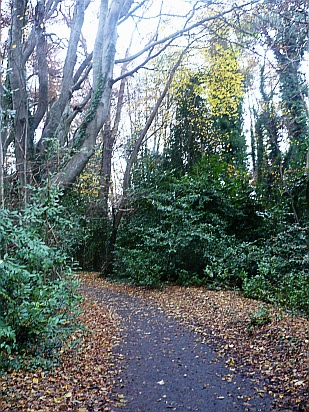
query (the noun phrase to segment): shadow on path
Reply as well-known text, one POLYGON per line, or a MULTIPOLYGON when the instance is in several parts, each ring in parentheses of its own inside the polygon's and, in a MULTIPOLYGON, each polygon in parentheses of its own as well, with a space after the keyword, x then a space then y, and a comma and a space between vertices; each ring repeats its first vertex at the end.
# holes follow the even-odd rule
POLYGON ((218 359, 215 351, 207 343, 203 342, 201 336, 187 330, 170 317, 141 298, 124 293, 84 286, 84 291, 104 305, 110 308, 119 315, 123 330, 123 341, 115 349, 123 360, 121 373, 117 378, 114 390, 114 405, 110 407, 113 412, 136 412, 189 411, 215 412, 230 411, 271 411, 271 397, 262 397, 256 382, 251 382, 249 378, 235 372, 232 367, 228 367, 222 358, 218 359))

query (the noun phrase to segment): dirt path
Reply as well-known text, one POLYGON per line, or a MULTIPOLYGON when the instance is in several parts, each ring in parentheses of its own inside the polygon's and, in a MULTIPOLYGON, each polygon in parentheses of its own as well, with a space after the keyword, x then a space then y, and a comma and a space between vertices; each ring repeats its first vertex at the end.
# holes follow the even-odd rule
POLYGON ((100 289, 87 285, 83 285, 83 292, 112 309, 119 316, 123 331, 123 340, 116 349, 123 361, 121 366, 122 370, 116 380, 116 385, 114 389, 112 411, 143 412, 158 412, 167 410, 212 412, 229 411, 271 411, 271 398, 263 393, 263 381, 259 379, 259 387, 256 378, 254 383, 240 374, 236 374, 232 366, 227 366, 228 360, 218 359, 216 352, 202 340, 201 335, 188 331, 173 319, 142 298, 130 295, 125 292, 100 289))

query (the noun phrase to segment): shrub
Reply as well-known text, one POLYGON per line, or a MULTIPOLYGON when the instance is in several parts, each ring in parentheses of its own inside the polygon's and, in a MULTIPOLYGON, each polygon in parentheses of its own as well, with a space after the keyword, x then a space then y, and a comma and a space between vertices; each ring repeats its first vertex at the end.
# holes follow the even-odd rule
POLYGON ((249 260, 254 263, 255 271, 251 277, 249 276, 245 279, 243 287, 245 296, 254 298, 296 309, 309 313, 309 259, 307 239, 307 229, 296 225, 289 227, 284 231, 266 241, 263 246, 257 247, 252 245, 248 252, 249 260))
POLYGON ((158 158, 150 170, 148 163, 144 163, 133 180, 132 192, 129 197, 132 201, 132 211, 124 220, 120 228, 116 248, 117 274, 130 279, 133 283, 149 285, 167 281, 185 285, 203 285, 213 289, 228 288, 243 289, 246 296, 308 312, 309 308, 309 266, 307 228, 289 224, 288 222, 285 202, 280 203, 270 212, 250 186, 247 175, 234 167, 218 161, 205 158, 191 173, 181 176, 166 172, 162 169, 157 172, 158 158))
POLYGON ((270 313, 268 308, 262 305, 260 305, 259 309, 254 312, 250 313, 249 314, 250 321, 248 329, 251 330, 255 327, 261 327, 266 325, 270 323, 271 322, 271 318, 270 313))
POLYGON ((70 221, 64 218, 63 211, 58 202, 49 201, 50 211, 44 203, 40 205, 36 196, 34 201, 25 210, 12 212, 5 210, 0 210, 0 348, 2 368, 8 367, 11 361, 17 359, 21 364, 27 360, 30 364, 39 360, 34 357, 41 353, 42 362, 53 356, 55 350, 60 347, 63 340, 76 326, 75 316, 80 298, 77 292, 78 283, 70 268, 68 256, 64 251, 65 246, 60 244, 56 222, 57 208, 61 209, 61 224, 66 223, 66 227, 70 227, 70 221), (51 220, 54 213, 55 220, 51 220), (49 225, 46 225, 47 217, 49 225))
POLYGON ((215 236, 213 236, 212 241, 208 246, 205 258, 206 265, 204 271, 206 285, 209 287, 217 289, 226 288, 234 288, 241 289, 244 279, 247 277, 248 267, 247 248, 249 243, 238 241, 235 236, 219 233, 215 236))

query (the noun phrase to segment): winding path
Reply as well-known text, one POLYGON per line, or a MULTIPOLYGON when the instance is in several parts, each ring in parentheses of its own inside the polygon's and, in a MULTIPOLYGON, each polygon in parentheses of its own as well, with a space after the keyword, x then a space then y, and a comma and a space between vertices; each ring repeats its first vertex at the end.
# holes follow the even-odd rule
POLYGON ((122 370, 116 380, 113 397, 115 402, 111 407, 112 412, 161 412, 170 410, 183 411, 220 412, 227 411, 271 411, 271 399, 266 396, 261 398, 257 383, 237 373, 222 360, 217 358, 216 352, 206 343, 202 341, 201 336, 185 329, 173 319, 140 297, 131 296, 125 292, 120 292, 84 286, 84 292, 108 307, 119 315, 123 331, 123 339, 119 346, 115 349, 123 360, 121 366, 122 370))

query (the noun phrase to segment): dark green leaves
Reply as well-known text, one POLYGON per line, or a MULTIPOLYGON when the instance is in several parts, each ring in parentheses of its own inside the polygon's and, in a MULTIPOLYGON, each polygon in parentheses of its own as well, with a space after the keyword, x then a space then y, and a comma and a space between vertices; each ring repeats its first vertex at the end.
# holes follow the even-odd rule
MULTIPOLYGON (((40 353, 45 355, 52 354, 64 337, 74 329, 75 322, 73 318, 76 313, 75 307, 79 302, 79 297, 76 292, 77 283, 67 263, 68 255, 61 250, 60 236, 57 236, 58 241, 55 245, 55 235, 61 230, 57 223, 57 213, 63 224, 65 220, 62 215, 63 209, 58 203, 58 199, 51 194, 46 194, 49 203, 39 202, 37 198, 24 210, 17 212, 11 212, 7 210, 0 210, 0 225, 1 229, 0 246, 0 350, 2 367, 7 367, 13 359, 10 354, 15 354, 15 360, 31 362, 31 357, 36 356, 40 353), (18 356, 23 353, 22 357, 18 356)), ((67 219, 66 224, 71 224, 67 219)))

